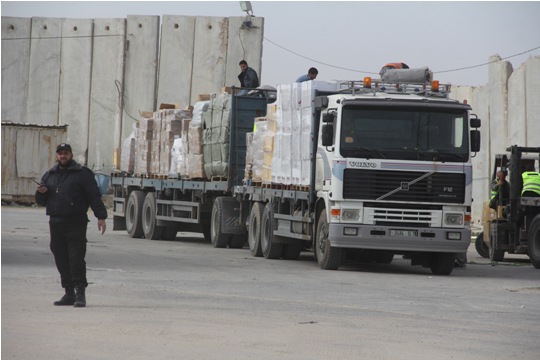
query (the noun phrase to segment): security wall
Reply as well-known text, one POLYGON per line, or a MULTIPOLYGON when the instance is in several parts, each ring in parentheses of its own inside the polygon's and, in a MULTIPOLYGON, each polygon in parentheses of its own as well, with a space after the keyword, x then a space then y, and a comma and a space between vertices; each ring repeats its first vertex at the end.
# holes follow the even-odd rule
POLYGON ((130 134, 134 123, 140 120, 140 111, 155 111, 161 103, 177 104, 183 109, 196 102, 199 94, 218 93, 225 86, 239 86, 237 76, 240 71, 238 62, 243 59, 260 74, 261 66, 264 18, 251 18, 251 27, 243 26, 245 17, 198 17, 166 16, 129 16, 125 19, 79 19, 2 17, 2 73, 1 114, 2 122, 43 125, 67 125, 67 141, 72 144, 76 160, 95 170, 112 171, 114 150, 120 148, 121 141, 130 134))
POLYGON ((464 87, 458 86, 453 88, 451 97, 461 101, 467 100, 482 122, 481 132, 482 142, 481 151, 473 158, 473 207, 472 212, 474 224, 478 229, 481 225, 482 207, 484 202, 489 200, 490 192, 489 187, 493 170, 493 160, 495 154, 505 153, 506 148, 515 145, 533 147, 540 147, 540 57, 536 56, 529 59, 514 70, 509 62, 501 61, 499 55, 490 57, 489 74, 489 82, 486 86, 476 87, 464 87))

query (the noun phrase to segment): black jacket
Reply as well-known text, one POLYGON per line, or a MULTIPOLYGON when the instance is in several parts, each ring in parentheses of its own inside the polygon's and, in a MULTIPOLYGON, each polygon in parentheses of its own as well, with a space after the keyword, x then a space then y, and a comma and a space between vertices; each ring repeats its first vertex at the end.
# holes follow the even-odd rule
POLYGON ((242 88, 255 88, 259 87, 259 82, 257 74, 255 70, 250 67, 248 67, 246 71, 239 74, 238 77, 239 80, 242 88))
POLYGON ((46 206, 46 213, 51 219, 64 220, 88 220, 87 212, 90 206, 97 219, 107 219, 107 211, 101 199, 100 193, 94 175, 92 171, 73 160, 68 169, 62 170, 57 164, 44 174, 41 180, 47 185, 48 192, 42 194, 36 191, 35 196, 36 204, 46 206))

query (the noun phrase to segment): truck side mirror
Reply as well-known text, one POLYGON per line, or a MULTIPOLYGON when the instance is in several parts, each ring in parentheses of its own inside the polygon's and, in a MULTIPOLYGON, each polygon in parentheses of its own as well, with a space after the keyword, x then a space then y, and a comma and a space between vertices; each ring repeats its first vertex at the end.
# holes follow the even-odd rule
POLYGON ((322 131, 322 146, 328 147, 333 145, 333 140, 334 136, 333 125, 332 123, 325 123, 327 124, 323 124, 322 131))
POLYGON ((470 124, 471 128, 476 128, 476 129, 481 127, 481 120, 477 118, 471 118, 470 120, 470 124))
POLYGON ((323 122, 326 123, 333 123, 335 118, 335 113, 333 112, 327 112, 327 113, 323 115, 323 122))
POLYGON ((470 131, 471 145, 471 152, 478 152, 480 151, 481 139, 480 131, 476 130, 472 130, 470 131))

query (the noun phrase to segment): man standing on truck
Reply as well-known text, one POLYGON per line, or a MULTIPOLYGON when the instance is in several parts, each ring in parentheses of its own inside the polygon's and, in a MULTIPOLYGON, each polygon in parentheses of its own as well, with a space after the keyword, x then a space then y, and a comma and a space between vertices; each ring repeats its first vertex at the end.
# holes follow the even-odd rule
POLYGON ((97 225, 102 234, 106 231, 106 225, 107 211, 102 201, 98 186, 92 171, 73 160, 72 147, 68 144, 62 143, 57 146, 56 155, 57 164, 44 174, 37 188, 35 198, 37 205, 46 206, 46 213, 50 218, 49 222, 50 232, 50 248, 54 256, 55 262, 61 278, 61 284, 65 291, 65 295, 59 300, 54 302, 55 306, 66 305, 72 305, 76 307, 86 307, 85 289, 87 285, 85 256, 87 247, 86 231, 89 220, 87 214, 89 206, 98 220, 97 225))
POLYGON ((510 186, 506 179, 506 171, 501 170, 496 173, 496 179, 494 179, 491 185, 491 198, 489 203, 489 207, 495 210, 497 209, 497 206, 503 206, 507 205, 510 195, 510 186))
POLYGON ((300 76, 296 81, 296 83, 299 83, 311 80, 315 80, 318 74, 318 70, 316 68, 312 67, 307 71, 309 72, 305 75, 300 76))
MULTIPOLYGON (((259 87, 259 81, 258 76, 256 72, 253 68, 249 67, 245 60, 240 60, 239 64, 241 72, 238 76, 240 83, 242 88, 255 88, 259 87)), ((237 95, 244 95, 249 91, 245 90, 241 90, 237 95)))

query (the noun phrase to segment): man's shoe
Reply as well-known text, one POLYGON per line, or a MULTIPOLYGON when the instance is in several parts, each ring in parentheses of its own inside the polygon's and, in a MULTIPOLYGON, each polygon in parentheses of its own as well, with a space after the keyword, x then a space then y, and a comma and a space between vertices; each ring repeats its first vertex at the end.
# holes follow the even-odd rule
POLYGON ((86 306, 85 291, 85 286, 77 286, 76 291, 75 299, 74 303, 72 303, 74 307, 84 307, 86 306))
POLYGON ((52 303, 56 306, 74 305, 76 299, 75 298, 75 292, 73 288, 72 287, 70 288, 66 288, 65 291, 65 295, 59 300, 52 303))

